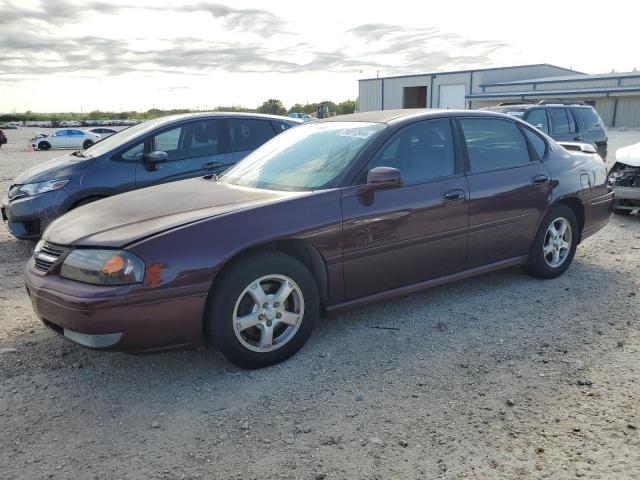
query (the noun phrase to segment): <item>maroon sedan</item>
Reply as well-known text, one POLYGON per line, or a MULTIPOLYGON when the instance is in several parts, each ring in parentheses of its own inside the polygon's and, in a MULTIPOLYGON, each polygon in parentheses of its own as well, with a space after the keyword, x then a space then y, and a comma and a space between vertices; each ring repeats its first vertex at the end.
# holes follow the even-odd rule
POLYGON ((308 338, 321 312, 329 313, 369 302, 397 296, 508 266, 523 265, 530 274, 544 278, 558 277, 570 266, 578 243, 607 224, 612 207, 612 192, 607 186, 605 164, 596 153, 570 152, 520 120, 492 112, 419 110, 375 112, 338 117, 297 127, 277 136, 220 177, 186 180, 127 193, 83 206, 50 224, 26 268, 26 285, 36 312, 47 326, 75 343, 98 349, 143 352, 198 345, 208 339, 238 366, 257 368, 280 362, 297 352, 308 338))

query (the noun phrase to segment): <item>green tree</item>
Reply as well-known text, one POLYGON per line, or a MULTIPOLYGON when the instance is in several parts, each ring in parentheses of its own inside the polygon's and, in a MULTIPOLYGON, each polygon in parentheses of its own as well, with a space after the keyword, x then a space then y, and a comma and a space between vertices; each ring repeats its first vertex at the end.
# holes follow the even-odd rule
POLYGON ((306 113, 305 108, 305 106, 299 103, 295 103, 289 110, 288 113, 306 113))
POLYGON ((260 106, 257 110, 258 114, 259 113, 278 115, 285 115, 287 111, 284 107, 281 101, 276 99, 269 99, 260 106))
POLYGON ((342 115, 354 113, 356 105, 355 101, 351 100, 347 100, 342 102, 341 102, 337 105, 337 109, 336 111, 337 115, 342 115))

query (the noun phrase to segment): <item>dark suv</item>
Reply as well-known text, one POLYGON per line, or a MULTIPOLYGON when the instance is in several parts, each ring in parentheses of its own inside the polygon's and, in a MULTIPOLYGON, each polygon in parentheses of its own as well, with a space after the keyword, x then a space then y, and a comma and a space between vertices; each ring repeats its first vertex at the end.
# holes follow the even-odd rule
POLYGON ((537 104, 505 103, 488 109, 520 118, 547 134, 557 141, 568 142, 581 142, 593 145, 602 158, 606 160, 608 139, 605 127, 598 113, 589 105, 582 103, 569 104, 541 102, 537 104))
MULTIPOLYGON (((123 130, 83 150, 62 156, 29 169, 16 177, 2 201, 2 216, 14 236, 25 239, 34 239, 40 237, 47 225, 56 218, 75 208, 100 199, 128 191, 163 183, 195 177, 210 176, 220 173, 281 132, 302 122, 290 118, 267 115, 235 113, 204 113, 180 115, 151 120, 123 130)), ((182 202, 180 198, 166 198, 167 202, 182 202)))

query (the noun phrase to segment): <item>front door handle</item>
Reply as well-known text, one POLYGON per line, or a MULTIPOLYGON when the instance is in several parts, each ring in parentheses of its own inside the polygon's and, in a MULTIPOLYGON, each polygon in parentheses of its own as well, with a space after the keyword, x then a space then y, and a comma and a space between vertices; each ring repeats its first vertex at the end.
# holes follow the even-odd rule
POLYGON ((445 192, 443 196, 445 201, 457 201, 462 200, 466 198, 465 192, 463 190, 459 189, 455 189, 445 192))
POLYGON ((207 170, 218 168, 224 166, 224 164, 220 162, 208 162, 203 165, 203 168, 207 170))
POLYGON ((541 185, 545 184, 549 181, 549 177, 548 176, 544 174, 542 174, 535 176, 533 179, 533 183, 536 185, 541 185))

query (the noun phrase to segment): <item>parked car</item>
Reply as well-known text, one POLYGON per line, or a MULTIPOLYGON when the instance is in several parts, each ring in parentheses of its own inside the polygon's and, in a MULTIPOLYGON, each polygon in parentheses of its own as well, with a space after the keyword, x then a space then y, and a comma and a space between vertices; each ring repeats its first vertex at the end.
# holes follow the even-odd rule
MULTIPOLYGON (((254 114, 219 114, 191 114, 160 118, 125 129, 82 151, 77 151, 33 167, 15 178, 2 202, 2 215, 11 233, 18 238, 32 239, 39 238, 49 222, 70 210, 94 201, 130 190, 182 179, 220 173, 281 131, 301 122, 292 119, 254 114)), ((36 139, 37 144, 48 141, 49 137, 36 139)), ((181 203, 181 199, 167 199, 166 201, 181 203)))
POLYGON ((616 162, 612 167, 609 176, 609 180, 610 184, 614 190, 614 206, 613 213, 621 215, 629 215, 635 210, 640 210, 640 142, 617 150, 616 155, 616 162))
POLYGON ((100 127, 98 128, 94 128, 90 130, 90 132, 97 134, 103 139, 114 134, 118 132, 118 130, 111 129, 111 128, 100 127))
POLYGON ((197 345, 206 340, 215 344, 232 363, 254 369, 280 362, 297 352, 307 340, 321 311, 331 313, 375 300, 386 299, 508 266, 523 265, 533 276, 555 278, 569 267, 579 243, 608 223, 613 195, 607 185, 605 164, 597 154, 567 151, 551 139, 518 119, 491 112, 442 110, 438 111, 381 111, 334 117, 294 128, 266 143, 217 179, 192 179, 131 192, 77 209, 50 224, 26 268, 26 286, 35 310, 49 328, 78 344, 93 348, 138 352, 197 345))
POLYGON ((0 147, 8 142, 8 140, 6 135, 1 129, 0 131, 0 147))
POLYGON ((75 149, 82 148, 86 149, 101 139, 100 135, 85 130, 77 129, 61 129, 52 134, 39 133, 30 140, 32 148, 40 150, 59 149, 75 149))
POLYGON ((303 121, 304 122, 310 121, 315 119, 315 118, 308 114, 304 113, 294 112, 295 113, 290 113, 289 112, 288 117, 298 119, 303 121))
POLYGON ((558 103, 552 104, 544 101, 537 104, 502 104, 496 107, 492 107, 488 110, 502 112, 520 118, 534 126, 557 141, 581 142, 593 145, 603 159, 607 159, 608 136, 604 125, 598 113, 591 106, 581 103, 572 104, 558 103))

